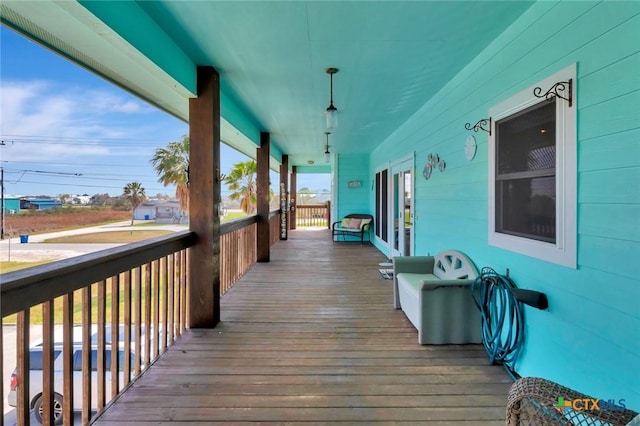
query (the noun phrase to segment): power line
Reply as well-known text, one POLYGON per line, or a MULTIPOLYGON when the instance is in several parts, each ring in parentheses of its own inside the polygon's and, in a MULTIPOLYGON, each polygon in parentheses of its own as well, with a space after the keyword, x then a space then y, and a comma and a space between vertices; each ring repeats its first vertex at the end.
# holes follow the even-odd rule
POLYGON ((5 134, 0 136, 5 142, 16 142, 14 141, 9 141, 6 139, 17 139, 37 141, 44 141, 60 139, 68 140, 73 141, 109 141, 132 142, 143 141, 157 143, 159 142, 155 139, 131 138, 126 138, 90 137, 79 137, 57 136, 28 135, 21 135, 5 134))
MULTIPOLYGON (((81 184, 67 183, 58 183, 44 182, 26 181, 22 181, 19 183, 38 184, 44 184, 52 186, 62 186, 85 187, 95 188, 110 189, 115 189, 122 190, 123 186, 114 187, 116 186, 93 185, 81 184)), ((170 187, 164 187, 162 188, 145 188, 145 191, 165 191, 170 187)))
POLYGON ((112 163, 114 164, 96 163, 77 163, 55 162, 31 161, 2 160, 0 162, 7 163, 30 164, 36 164, 59 165, 81 166, 104 167, 123 167, 140 168, 140 165, 126 165, 118 164, 112 163))
POLYGON ((49 145, 63 145, 82 146, 105 147, 125 147, 148 148, 154 148, 162 146, 160 143, 141 144, 137 142, 131 143, 122 143, 106 142, 102 141, 98 142, 66 141, 59 141, 37 140, 19 140, 14 142, 17 144, 41 144, 45 143, 49 145))
MULTIPOLYGON (((157 180, 157 175, 134 175, 126 174, 127 179, 119 179, 109 177, 114 176, 119 174, 111 173, 82 173, 77 173, 69 174, 68 178, 69 177, 77 177, 83 179, 103 180, 124 181, 129 181, 133 178, 137 178, 152 179, 157 180)), ((14 174, 34 173, 36 172, 42 174, 62 174, 62 172, 37 171, 20 169, 6 169, 6 167, 4 172, 14 174)))

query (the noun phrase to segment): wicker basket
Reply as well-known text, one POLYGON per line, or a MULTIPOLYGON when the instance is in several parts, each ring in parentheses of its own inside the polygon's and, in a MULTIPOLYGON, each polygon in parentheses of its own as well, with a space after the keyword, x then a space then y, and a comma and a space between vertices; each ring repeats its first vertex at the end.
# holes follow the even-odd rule
POLYGON ((595 409, 592 406, 594 399, 587 395, 582 394, 553 382, 539 378, 528 377, 517 380, 512 386, 509 392, 506 417, 508 426, 524 425, 541 426, 571 425, 590 426, 604 426, 609 425, 624 426, 631 422, 639 413, 616 406, 604 406, 608 403, 601 400, 599 404, 606 408, 599 407, 595 409), (576 409, 572 408, 570 403, 565 407, 559 407, 560 403, 565 401, 575 401, 576 409))

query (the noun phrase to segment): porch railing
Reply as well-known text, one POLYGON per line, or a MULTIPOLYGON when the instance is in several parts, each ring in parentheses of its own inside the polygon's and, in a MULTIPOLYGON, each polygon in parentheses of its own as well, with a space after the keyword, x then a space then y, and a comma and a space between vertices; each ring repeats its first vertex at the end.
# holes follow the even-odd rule
POLYGON ((329 225, 329 209, 327 204, 316 204, 310 205, 298 204, 295 209, 296 225, 298 227, 312 226, 317 227, 317 226, 328 227, 329 225))
POLYGON ((277 210, 270 213, 270 240, 271 246, 280 240, 280 227, 281 211, 277 210))
MULTIPOLYGON (((195 234, 187 231, 5 274, 0 285, 1 314, 3 324, 16 324, 15 370, 10 386, 11 399, 15 404, 18 425, 30 425, 30 411, 35 408, 46 424, 53 424, 53 419, 62 416, 64 425, 74 424, 74 411, 80 411, 83 425, 88 422, 174 342, 184 332, 187 322, 188 248, 195 243, 195 234), (42 344, 31 348, 31 336, 42 333, 42 344)), ((221 228, 220 278, 222 295, 256 262, 256 215, 223 224, 221 228)), ((278 240, 279 232, 272 232, 279 223, 279 210, 270 214, 271 244, 278 240)), ((0 382, 0 395, 6 395, 6 384, 4 378, 0 382)), ((4 350, 3 346, 0 350, 0 367, 5 367, 4 350)), ((4 425, 4 416, 0 416, 0 426, 4 425)), ((0 327, 0 344, 2 340, 3 327, 0 327)))
MULTIPOLYGON (((16 323, 16 370, 11 379, 10 396, 15 405, 18 425, 30 424, 30 412, 33 408, 46 424, 53 424, 53 419, 62 416, 64 425, 73 424, 74 411, 81 411, 82 423, 87 423, 95 412, 99 411, 174 342, 187 325, 187 249, 195 242, 195 234, 185 231, 175 234, 9 273, 3 274, 0 292, 3 323, 16 323), (30 344, 32 332, 42 334, 42 343, 32 348, 30 344)), ((3 379, 0 383, 0 395, 5 395, 5 384, 3 379)), ((4 366, 4 360, 0 358, 0 365, 4 366)))

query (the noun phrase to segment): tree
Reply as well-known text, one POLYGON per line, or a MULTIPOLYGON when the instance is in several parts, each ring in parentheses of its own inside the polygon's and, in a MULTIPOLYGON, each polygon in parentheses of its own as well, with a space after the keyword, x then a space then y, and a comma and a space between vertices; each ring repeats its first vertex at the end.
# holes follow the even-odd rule
POLYGON ((315 193, 313 191, 306 187, 304 187, 297 191, 298 201, 299 204, 306 204, 310 199, 314 197, 315 193))
POLYGON ((134 223, 135 209, 146 199, 145 190, 140 182, 132 182, 127 184, 124 188, 123 196, 130 204, 132 212, 131 225, 135 224, 134 223))
POLYGON ((253 160, 236 163, 228 176, 224 178, 224 183, 228 185, 229 190, 233 192, 228 196, 232 200, 240 200, 240 208, 247 214, 256 214, 256 185, 255 178, 257 171, 257 163, 253 160))
POLYGON ((170 142, 166 148, 157 148, 151 160, 157 174, 159 175, 159 180, 165 187, 169 185, 176 185, 176 197, 179 201, 180 207, 184 212, 188 212, 189 200, 189 180, 188 176, 189 168, 189 161, 190 141, 188 136, 184 135, 181 141, 177 142, 170 142))

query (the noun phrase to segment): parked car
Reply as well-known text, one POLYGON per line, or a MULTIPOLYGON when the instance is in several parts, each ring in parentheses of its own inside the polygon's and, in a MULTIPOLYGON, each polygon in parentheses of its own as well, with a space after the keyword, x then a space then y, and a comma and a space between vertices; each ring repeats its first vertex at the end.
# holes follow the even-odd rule
MULTIPOLYGON (((43 401, 42 397, 43 389, 42 353, 43 348, 42 343, 30 348, 29 355, 30 363, 29 386, 29 408, 33 410, 36 420, 42 424, 43 401)), ((54 394, 54 425, 61 425, 63 421, 62 417, 63 391, 63 357, 62 342, 56 341, 53 346, 54 394)), ((78 336, 78 330, 74 330, 74 337, 72 361, 74 394, 73 399, 73 409, 81 412, 83 391, 82 374, 82 362, 83 350, 82 343, 78 336)), ((97 406, 97 360, 98 356, 97 333, 92 333, 91 347, 92 408, 97 406)), ((105 347, 105 386, 108 396, 111 388, 111 360, 113 346, 110 341, 110 329, 106 334, 107 343, 105 347)), ((8 397, 8 404, 14 408, 17 404, 17 388, 18 382, 17 369, 11 376, 8 397)), ((124 376, 123 369, 125 356, 122 341, 118 345, 119 367, 119 384, 123 383, 124 376)), ((135 355, 131 354, 131 368, 134 369, 135 355)))

